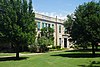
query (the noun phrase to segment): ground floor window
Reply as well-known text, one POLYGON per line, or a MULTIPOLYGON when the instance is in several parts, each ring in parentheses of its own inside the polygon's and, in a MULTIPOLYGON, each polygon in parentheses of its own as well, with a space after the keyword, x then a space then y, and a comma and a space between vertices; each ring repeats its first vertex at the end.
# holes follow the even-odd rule
POLYGON ((59 38, 59 46, 61 46, 61 38, 59 38))

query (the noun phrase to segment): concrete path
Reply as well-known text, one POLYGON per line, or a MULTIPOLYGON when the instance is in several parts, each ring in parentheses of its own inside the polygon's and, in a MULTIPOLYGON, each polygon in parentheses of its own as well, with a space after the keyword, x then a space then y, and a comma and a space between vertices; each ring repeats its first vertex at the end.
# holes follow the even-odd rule
POLYGON ((18 55, 22 56, 26 56, 35 55, 46 54, 44 53, 36 53, 24 54, 21 53, 18 55))
MULTIPOLYGON (((46 52, 48 53, 31 53, 27 54, 19 53, 19 56, 26 56, 37 55, 46 54, 51 52, 46 52)), ((5 57, 15 57, 15 54, 11 56, 0 56, 0 58, 5 57)), ((67 50, 61 50, 59 51, 50 51, 53 52, 62 52, 67 50)), ((74 49, 69 49, 72 50, 74 49)))
MULTIPOLYGON (((19 56, 28 56, 35 55, 46 54, 44 53, 31 53, 27 54, 19 53, 19 56)), ((0 58, 7 57, 15 57, 15 54, 11 56, 0 56, 0 58)))

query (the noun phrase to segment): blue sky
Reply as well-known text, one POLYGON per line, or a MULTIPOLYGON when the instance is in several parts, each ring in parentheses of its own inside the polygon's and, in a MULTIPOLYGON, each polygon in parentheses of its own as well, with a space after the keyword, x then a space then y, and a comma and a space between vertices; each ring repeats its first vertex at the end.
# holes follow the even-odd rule
MULTIPOLYGON (((88 2, 93 0, 33 0, 33 7, 35 11, 35 12, 49 16, 54 17, 57 15, 58 17, 63 19, 68 15, 66 14, 70 14, 74 12, 77 6, 84 3, 84 2, 88 2)), ((94 1, 98 1, 100 0, 96 0, 94 1)))

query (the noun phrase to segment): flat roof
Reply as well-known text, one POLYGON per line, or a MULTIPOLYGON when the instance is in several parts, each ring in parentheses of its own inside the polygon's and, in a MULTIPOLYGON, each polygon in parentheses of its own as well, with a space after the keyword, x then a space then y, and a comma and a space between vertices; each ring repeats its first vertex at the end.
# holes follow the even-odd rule
POLYGON ((55 22, 53 23, 57 22, 63 24, 63 23, 65 20, 57 18, 57 15, 56 18, 44 15, 43 14, 35 13, 35 19, 37 20, 41 20, 51 22, 55 22))

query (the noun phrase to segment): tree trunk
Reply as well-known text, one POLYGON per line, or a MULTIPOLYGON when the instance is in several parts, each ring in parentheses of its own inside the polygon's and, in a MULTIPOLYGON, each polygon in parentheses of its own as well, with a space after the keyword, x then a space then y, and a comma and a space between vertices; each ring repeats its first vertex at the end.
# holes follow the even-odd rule
POLYGON ((16 52, 16 59, 19 59, 19 52, 16 52))
POLYGON ((94 58, 95 56, 95 43, 92 43, 92 54, 94 58))
POLYGON ((20 44, 16 45, 15 49, 16 47, 16 59, 19 59, 19 45, 20 44))

